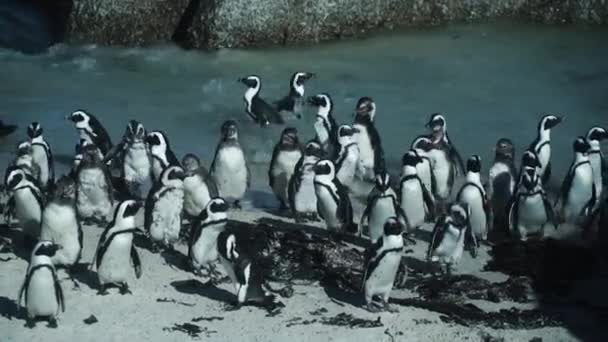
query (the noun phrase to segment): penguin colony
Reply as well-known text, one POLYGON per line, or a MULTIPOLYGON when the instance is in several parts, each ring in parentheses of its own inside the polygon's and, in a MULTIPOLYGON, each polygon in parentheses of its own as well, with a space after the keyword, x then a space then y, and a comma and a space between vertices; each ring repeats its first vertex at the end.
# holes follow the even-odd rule
MULTIPOLYGON (((563 121, 559 116, 545 115, 539 121, 536 138, 522 155, 518 171, 513 142, 506 138, 497 140, 494 160, 485 177, 480 156, 473 155, 464 162, 448 134, 446 117, 440 113, 432 114, 426 125, 428 132, 415 138, 401 159, 402 167, 398 176, 391 178, 386 167, 380 135, 375 126, 377 104, 369 97, 363 97, 356 103, 353 123, 338 125, 333 115, 334 105, 329 94, 323 93, 306 98, 304 86, 315 74, 297 71, 291 78, 289 94, 271 105, 260 96, 263 81, 255 74, 238 80, 247 87, 244 95, 245 113, 259 125, 284 124, 288 119, 300 118, 306 104, 316 110, 315 135, 303 145, 294 127, 284 129, 273 151, 268 171, 268 184, 283 210, 298 222, 322 220, 332 239, 340 239, 341 233, 368 237, 369 243, 365 253, 365 271, 361 290, 369 311, 394 310, 387 305, 408 237, 426 223, 435 223, 426 257, 430 263, 438 263, 448 272, 457 265, 466 249, 475 257, 480 244, 510 238, 520 240, 545 237, 547 229, 557 229, 564 223, 576 225, 585 236, 597 226, 608 225, 608 203, 605 198, 606 164, 599 145, 608 135, 604 128, 596 126, 573 141, 573 160, 555 203, 551 203, 545 188, 551 176, 551 130, 563 121), (367 204, 359 223, 354 220, 352 202, 363 198, 367 204)), ((226 229, 230 208, 238 209, 249 188, 251 176, 245 152, 240 144, 238 124, 230 119, 221 126, 219 144, 208 170, 195 154, 186 154, 180 162, 171 148, 169 138, 164 131, 146 131, 143 124, 134 120, 128 121, 122 141, 114 146, 99 119, 85 110, 77 110, 66 117, 79 132, 73 165, 69 173, 56 179, 52 151, 40 123, 34 122, 27 127, 27 139, 19 143, 15 159, 5 170, 4 187, 10 198, 5 213, 9 221, 14 218, 23 232, 23 241, 12 241, 16 248, 29 248, 31 256, 23 285, 18 295, 27 310, 29 327, 44 318, 52 328, 57 326, 57 316, 65 309, 62 288, 55 269, 64 267, 71 277, 82 254, 83 223, 103 228, 91 266, 97 272, 99 295, 107 295, 113 286, 122 294, 130 293, 128 276, 132 271, 138 279, 142 274, 142 261, 133 242, 136 233, 142 229, 156 250, 170 250, 184 235, 189 236, 188 255, 193 272, 213 279, 219 275, 215 267, 218 262, 235 286, 236 308, 247 303, 272 300, 254 261, 244 252, 238 237, 226 229), (143 224, 136 217, 143 211, 143 224)))

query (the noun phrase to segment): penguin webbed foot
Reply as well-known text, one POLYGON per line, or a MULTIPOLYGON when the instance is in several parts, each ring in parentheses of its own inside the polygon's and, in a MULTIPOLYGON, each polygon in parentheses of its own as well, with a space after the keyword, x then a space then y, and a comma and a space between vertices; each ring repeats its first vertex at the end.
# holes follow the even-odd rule
POLYGON ((385 305, 376 301, 371 300, 366 306, 365 309, 373 313, 377 313, 381 311, 385 308, 385 305))
POLYGON ((25 327, 32 329, 33 328, 36 326, 36 322, 35 318, 32 318, 28 317, 24 326, 25 327))
POLYGON ((131 295, 132 293, 129 288, 129 287, 127 283, 121 283, 119 287, 119 292, 121 295, 125 295, 127 294, 131 295))
POLYGON ((52 317, 50 318, 49 318, 47 326, 48 328, 52 328, 54 329, 58 327, 57 321, 56 318, 52 317))
POLYGON ((236 302, 229 302, 231 303, 226 303, 224 306, 224 310, 227 311, 236 311, 240 309, 242 307, 242 303, 236 302))
POLYGON ((97 295, 104 296, 108 295, 109 293, 105 285, 100 285, 99 289, 98 290, 97 295))
POLYGON ((242 208, 241 203, 240 205, 240 200, 235 200, 232 205, 233 209, 237 210, 241 210, 242 208))

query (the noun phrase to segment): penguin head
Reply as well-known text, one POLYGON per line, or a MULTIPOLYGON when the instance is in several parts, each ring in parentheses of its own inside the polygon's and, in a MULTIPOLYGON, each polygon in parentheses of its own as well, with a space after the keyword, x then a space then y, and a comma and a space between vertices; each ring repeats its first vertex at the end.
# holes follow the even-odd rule
POLYGON ((221 128, 222 139, 223 141, 236 140, 238 139, 238 127, 236 121, 232 120, 228 120, 223 123, 223 124, 221 128))
POLYGON ((356 106, 355 113, 355 118, 358 119, 368 118, 372 123, 375 117, 376 111, 376 105, 372 98, 368 97, 361 97, 358 101, 356 106))
POLYGON ((25 171, 21 168, 13 165, 7 168, 5 176, 5 186, 7 190, 11 191, 16 189, 21 186, 25 185, 28 181, 28 177, 25 171))
POLYGON ((289 148, 295 148, 299 146, 299 142, 298 133, 297 129, 293 127, 288 127, 283 130, 280 140, 281 139, 280 143, 282 147, 289 148))
POLYGON ((495 153, 495 159, 500 160, 513 160, 515 152, 513 143, 510 139, 506 138, 501 138, 496 142, 495 153))
POLYGON ((153 154, 156 149, 154 148, 159 148, 164 151, 165 151, 169 149, 169 143, 167 138, 164 132, 160 131, 152 131, 146 135, 145 141, 148 145, 153 154))
POLYGON ((318 108, 318 114, 320 115, 327 116, 332 111, 333 107, 333 103, 331 98, 327 93, 323 93, 310 97, 309 97, 307 101, 309 105, 313 106, 318 108))
POLYGON ((539 131, 543 131, 552 129, 560 123, 561 123, 563 119, 562 117, 558 117, 554 115, 544 115, 541 119, 539 123, 539 128, 538 126, 539 131))
POLYGON ((474 155, 468 159, 467 164, 467 171, 470 172, 476 173, 480 173, 481 169, 481 159, 479 155, 474 155))
POLYGON ((146 137, 146 131, 143 125, 139 122, 135 120, 130 120, 128 124, 126 129, 125 136, 128 140, 133 141, 140 141, 145 139, 146 137))
POLYGON ((534 188, 537 184, 539 180, 539 176, 536 167, 525 166, 523 169, 522 180, 522 182, 526 189, 530 190, 530 191, 534 189, 534 188))
POLYGON ((37 243, 32 252, 33 257, 34 256, 40 256, 53 257, 59 249, 63 248, 59 245, 47 240, 44 240, 37 243))
POLYGON ((396 217, 389 217, 386 221, 384 225, 384 233, 386 236, 395 235, 399 235, 403 232, 403 227, 396 217))
POLYGON ((88 127, 89 127, 89 122, 91 119, 91 115, 86 112, 87 111, 81 110, 77 110, 68 115, 67 118, 68 120, 72 121, 76 128, 79 129, 84 129, 88 127))
POLYGON ((412 141, 411 148, 414 149, 419 149, 424 151, 425 152, 429 152, 433 147, 433 142, 429 137, 425 135, 422 135, 417 137, 412 141))
POLYGON ((591 148, 591 146, 587 140, 584 137, 580 136, 574 141, 573 145, 573 149, 575 153, 585 154, 588 153, 591 148))
POLYGON ((469 218, 469 206, 465 203, 454 203, 450 206, 449 213, 455 226, 461 229, 465 229, 467 227, 469 218))
POLYGON ((379 191, 384 192, 390 189, 390 176, 386 171, 382 171, 377 174, 375 180, 375 186, 379 191))
POLYGON ((177 187, 181 187, 183 183, 185 176, 184 170, 179 166, 170 166, 165 168, 161 174, 160 179, 162 184, 166 186, 171 185, 177 187))
POLYGON ((423 160, 418 154, 415 150, 410 150, 403 155, 402 160, 402 166, 408 166, 413 167, 415 168, 417 164, 421 163, 423 160))
POLYGON ((43 132, 43 129, 41 125, 37 122, 33 122, 28 126, 27 130, 27 134, 30 139, 33 139, 42 136, 43 132))
POLYGON ((335 176, 335 166, 333 162, 329 160, 319 160, 314 167, 315 177, 320 177, 327 178, 333 180, 335 176))
POLYGON ((200 166, 200 159, 195 155, 191 153, 187 153, 182 159, 181 164, 182 164, 185 171, 189 173, 192 172, 196 171, 200 166))
POLYGON ((359 132, 359 130, 358 129, 348 125, 341 125, 338 129, 338 142, 342 145, 346 144, 352 141, 354 134, 359 132))
POLYGON ((538 160, 538 156, 532 151, 528 150, 522 155, 522 159, 521 166, 524 167, 530 167, 537 168, 541 167, 540 161, 538 160))
POLYGON ((434 139, 434 142, 438 142, 440 140, 444 139, 445 134, 447 130, 447 123, 445 117, 439 113, 435 113, 431 115, 431 116, 426 126, 430 129, 434 139))
POLYGON ((28 141, 21 141, 17 146, 17 156, 21 156, 31 154, 32 152, 32 146, 30 142, 28 141))
POLYGON ((107 229, 110 229, 116 225, 120 226, 122 228, 134 228, 135 224, 135 217, 140 209, 141 207, 141 203, 135 200, 129 199, 130 200, 125 200, 119 203, 114 211, 114 215, 112 223, 108 227, 107 229))
POLYGON ((296 92, 300 97, 304 97, 304 86, 305 82, 313 77, 314 77, 314 73, 302 72, 296 72, 292 75, 291 79, 290 84, 292 91, 296 92))
POLYGON ((250 75, 240 79, 238 81, 244 84, 249 88, 255 89, 259 89, 261 86, 261 80, 259 76, 255 75, 250 75))
POLYGON ((599 142, 603 140, 608 138, 608 133, 604 128, 597 126, 591 128, 588 132, 585 138, 589 141, 595 141, 599 142))
POLYGON ((312 140, 306 143, 304 154, 306 156, 315 156, 319 158, 321 158, 323 154, 323 150, 320 144, 315 140, 312 140))
POLYGON ((205 208, 199 216, 199 220, 203 223, 211 221, 223 220, 227 219, 228 205, 224 199, 219 197, 211 199, 205 208))

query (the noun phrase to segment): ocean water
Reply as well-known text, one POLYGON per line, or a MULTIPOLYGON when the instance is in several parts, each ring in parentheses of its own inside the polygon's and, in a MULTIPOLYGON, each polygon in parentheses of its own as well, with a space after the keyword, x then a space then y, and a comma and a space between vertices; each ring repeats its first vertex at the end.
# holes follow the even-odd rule
MULTIPOLYGON (((255 174, 254 190, 262 194, 270 193, 265 175, 273 148, 284 126, 262 128, 252 123, 244 112, 243 87, 236 79, 253 73, 262 77, 262 98, 275 100, 287 93, 290 75, 295 71, 311 71, 318 76, 307 83, 306 96, 327 91, 334 100, 336 119, 343 124, 351 122, 355 103, 360 96, 371 96, 377 103, 376 124, 381 135, 388 164, 395 172, 413 137, 425 132, 425 123, 432 112, 443 112, 447 118, 449 135, 463 157, 480 154, 486 172, 493 157, 493 146, 500 137, 512 138, 519 154, 534 139, 538 120, 543 112, 566 116, 566 120, 553 131, 553 183, 559 185, 571 161, 573 140, 593 125, 608 126, 608 28, 542 26, 514 23, 489 24, 459 25, 378 35, 364 39, 301 47, 243 50, 225 50, 209 53, 182 50, 169 46, 146 48, 112 48, 93 46, 56 46, 44 55, 31 56, 0 49, 0 119, 20 126, 19 133, 0 141, 0 165, 7 165, 19 140, 25 138, 25 129, 30 121, 40 121, 60 163, 59 170, 65 170, 77 140, 77 133, 64 116, 82 107, 98 117, 117 143, 130 119, 142 121, 148 130, 164 129, 178 157, 189 152, 199 155, 208 166, 212 162, 222 121, 232 118, 240 122, 241 140, 255 174)), ((313 137, 314 110, 308 109, 305 118, 287 123, 298 128, 302 142, 313 137)), ((270 205, 270 194, 260 205, 270 205)))

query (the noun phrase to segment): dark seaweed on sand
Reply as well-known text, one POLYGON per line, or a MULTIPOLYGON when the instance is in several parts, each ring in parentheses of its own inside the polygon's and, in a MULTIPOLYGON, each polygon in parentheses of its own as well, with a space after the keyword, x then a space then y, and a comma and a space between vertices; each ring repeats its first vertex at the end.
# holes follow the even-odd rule
POLYGON ((189 336, 194 338, 198 338, 203 332, 208 337, 213 334, 217 333, 218 331, 210 330, 206 327, 202 328, 198 325, 186 322, 187 323, 179 324, 175 323, 172 327, 167 327, 163 328, 163 331, 167 331, 172 332, 176 331, 185 333, 189 336))

